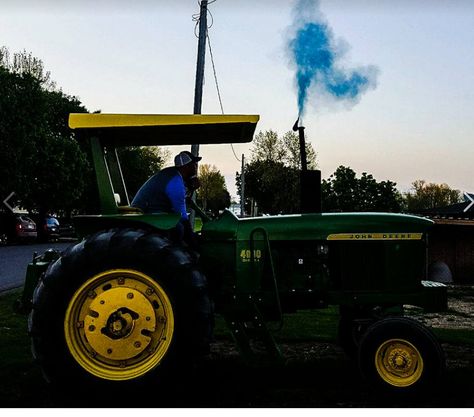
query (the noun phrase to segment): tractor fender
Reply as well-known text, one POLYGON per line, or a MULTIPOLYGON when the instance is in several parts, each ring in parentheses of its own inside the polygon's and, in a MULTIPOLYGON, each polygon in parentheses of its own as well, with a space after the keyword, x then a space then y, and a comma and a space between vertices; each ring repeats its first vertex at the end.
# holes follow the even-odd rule
POLYGON ((97 215, 85 215, 75 216, 73 219, 78 237, 80 239, 97 232, 101 230, 119 227, 142 228, 154 229, 158 231, 168 231, 176 227, 180 219, 180 214, 163 213, 157 214, 150 214, 136 213, 130 214, 97 215))

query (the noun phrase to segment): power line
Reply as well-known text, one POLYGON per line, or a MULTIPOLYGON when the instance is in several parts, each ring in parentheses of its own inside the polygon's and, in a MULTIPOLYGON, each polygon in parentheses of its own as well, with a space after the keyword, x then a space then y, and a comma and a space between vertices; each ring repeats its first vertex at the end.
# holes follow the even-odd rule
MULTIPOLYGON (((218 81, 216 68, 208 29, 212 27, 214 22, 213 15, 207 7, 207 13, 210 18, 210 24, 207 25, 206 33, 210 55, 215 83, 218 96, 219 103, 222 114, 225 114, 223 106, 221 94, 218 81)), ((192 21, 196 22, 194 32, 196 37, 199 37, 197 32, 201 18, 199 13, 192 15, 192 21)), ((231 148, 234 156, 237 161, 242 162, 237 156, 234 148, 231 142, 231 148)), ((217 0, 209 0, 207 4, 208 6, 217 0)), ((201 5, 201 1, 199 0, 198 1, 199 8, 201 5)))
POLYGON ((210 40, 209 33, 207 33, 208 44, 209 48, 211 61, 212 65, 215 82, 219 101, 220 106, 222 114, 224 114, 224 111, 221 97, 220 90, 217 77, 215 65, 213 55, 211 44, 210 40))

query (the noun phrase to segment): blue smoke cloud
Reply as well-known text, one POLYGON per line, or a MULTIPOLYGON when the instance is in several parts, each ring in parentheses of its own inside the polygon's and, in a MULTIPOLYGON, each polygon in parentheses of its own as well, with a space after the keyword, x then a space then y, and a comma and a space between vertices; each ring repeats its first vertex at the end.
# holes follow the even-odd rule
POLYGON ((317 95, 317 102, 311 102, 317 108, 330 100, 343 101, 351 105, 355 104, 363 93, 371 88, 375 88, 378 72, 377 66, 370 66, 354 69, 345 68, 342 63, 347 48, 344 48, 344 43, 340 41, 336 43, 334 36, 319 8, 319 0, 297 0, 293 9, 293 33, 288 44, 291 60, 296 68, 296 82, 298 93, 298 105, 300 117, 304 114, 309 93, 314 91, 317 95))

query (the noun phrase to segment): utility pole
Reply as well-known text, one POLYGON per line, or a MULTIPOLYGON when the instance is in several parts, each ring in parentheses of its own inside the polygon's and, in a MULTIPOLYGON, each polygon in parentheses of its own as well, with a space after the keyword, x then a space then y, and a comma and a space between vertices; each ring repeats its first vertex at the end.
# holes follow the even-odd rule
POLYGON ((241 217, 245 217, 245 167, 244 154, 242 154, 242 158, 241 177, 240 175, 241 183, 241 202, 240 200, 241 206, 241 217))
MULTIPOLYGON (((201 0, 200 7, 199 32, 196 72, 195 86, 194 107, 193 114, 201 114, 204 73, 205 61, 207 30, 207 8, 208 0, 201 0)), ((199 156, 199 144, 193 144, 191 150, 194 156, 199 156)))
MULTIPOLYGON (((197 57, 195 87, 194 106, 193 114, 201 114, 202 104, 202 98, 204 74, 205 60, 207 29, 207 8, 208 0, 201 0, 200 5, 199 32, 197 57)), ((199 156, 199 144, 193 144, 191 147, 191 153, 196 156, 199 156)), ((191 209, 190 218, 191 225, 194 227, 195 215, 195 211, 191 209)), ((194 191, 191 198, 195 203, 196 199, 196 192, 194 191)))

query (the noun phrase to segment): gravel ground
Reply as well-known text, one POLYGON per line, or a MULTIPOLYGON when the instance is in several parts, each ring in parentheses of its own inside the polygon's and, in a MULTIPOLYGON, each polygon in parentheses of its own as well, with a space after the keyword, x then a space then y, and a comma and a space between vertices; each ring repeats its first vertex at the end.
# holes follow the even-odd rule
POLYGON ((418 308, 410 308, 407 314, 411 314, 420 321, 430 327, 437 328, 462 329, 469 330, 474 330, 474 286, 453 286, 449 288, 448 295, 448 311, 440 313, 430 313, 421 315, 422 313, 418 308))

